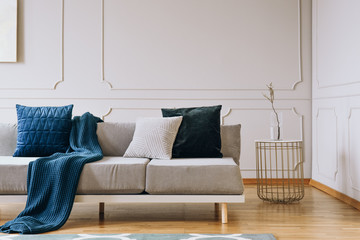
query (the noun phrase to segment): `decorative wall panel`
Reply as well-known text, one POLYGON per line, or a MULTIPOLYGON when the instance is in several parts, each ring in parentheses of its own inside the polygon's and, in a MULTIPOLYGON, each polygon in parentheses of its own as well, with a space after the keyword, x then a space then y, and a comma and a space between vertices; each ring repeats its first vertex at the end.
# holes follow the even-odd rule
POLYGON ((315 145, 316 149, 314 149, 316 156, 316 161, 318 172, 320 175, 334 182, 336 179, 336 175, 338 171, 338 165, 337 142, 337 117, 334 109, 328 108, 330 109, 318 109, 316 117, 316 124, 315 126, 316 130, 316 134, 315 145))
POLYGON ((360 180, 359 176, 360 170, 360 126, 360 108, 353 108, 355 109, 351 109, 348 126, 349 142, 349 176, 351 183, 352 188, 358 191, 360 191, 360 180))
POLYGON ((232 89, 246 90, 255 89, 264 89, 264 81, 274 82, 278 89, 294 89, 296 84, 301 81, 300 16, 300 0, 261 0, 257 1, 239 0, 206 0, 200 0, 195 3, 191 0, 177 0, 173 1, 161 0, 145 1, 103 0, 103 79, 114 89, 136 89, 141 90, 164 89, 175 89, 179 90, 192 89, 232 89))
POLYGON ((50 1, 46 0, 33 0, 31 1, 19 0, 18 19, 18 63, 4 63, 0 64, 0 89, 54 89, 57 84, 63 80, 63 44, 62 40, 63 36, 63 0, 50 1))
POLYGON ((268 138, 270 105, 261 94, 266 91, 266 85, 272 81, 275 87, 276 107, 284 111, 284 138, 303 138, 305 146, 305 177, 310 177, 311 171, 311 47, 311 0, 305 0, 154 0, 30 0, 18 0, 19 48, 18 63, 0 63, 0 111, 3 121, 16 122, 15 104, 34 106, 54 106, 74 104, 73 115, 80 115, 85 112, 90 112, 106 121, 134 121, 139 117, 161 117, 161 108, 223 105, 222 116, 225 124, 242 123, 242 151, 241 162, 245 178, 255 178, 254 164, 255 158, 253 142, 255 138, 268 138), (293 108, 299 111, 299 116, 293 112, 293 108))
POLYGON ((360 41, 360 29, 352 26, 360 26, 360 19, 358 16, 358 9, 360 9, 360 1, 348 0, 341 1, 333 0, 314 0, 314 17, 313 19, 316 31, 314 35, 314 48, 316 52, 316 61, 314 61, 316 70, 315 80, 320 88, 342 86, 356 83, 360 83, 360 69, 358 65, 360 61, 360 48, 354 48, 349 46, 356 46, 360 41))
POLYGON ((360 130, 359 126, 360 116, 359 106, 360 98, 360 71, 358 67, 360 63, 360 30, 353 27, 360 24, 360 17, 358 13, 360 2, 356 0, 313 0, 313 74, 312 103, 314 115, 319 108, 318 117, 313 116, 313 165, 312 178, 350 197, 360 200, 360 169, 359 158, 360 130))

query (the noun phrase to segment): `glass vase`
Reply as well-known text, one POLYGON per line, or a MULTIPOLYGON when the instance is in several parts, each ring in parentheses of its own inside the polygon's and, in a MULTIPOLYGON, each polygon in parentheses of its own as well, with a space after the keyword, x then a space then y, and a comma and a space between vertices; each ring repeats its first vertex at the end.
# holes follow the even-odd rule
POLYGON ((277 115, 273 110, 270 115, 270 139, 273 140, 278 140, 278 141, 282 139, 282 130, 283 120, 283 116, 282 112, 277 112, 277 115))

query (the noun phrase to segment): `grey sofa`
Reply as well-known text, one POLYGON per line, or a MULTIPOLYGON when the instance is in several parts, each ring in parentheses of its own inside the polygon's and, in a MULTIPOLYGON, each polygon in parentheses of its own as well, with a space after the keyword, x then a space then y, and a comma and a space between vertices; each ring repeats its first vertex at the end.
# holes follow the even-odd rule
MULTIPOLYGON (((97 136, 104 155, 103 160, 86 164, 81 175, 75 201, 80 202, 100 202, 100 214, 104 215, 104 202, 165 202, 220 203, 222 211, 222 222, 227 224, 227 203, 239 203, 244 202, 243 185, 239 167, 240 149, 240 125, 221 126, 221 134, 223 158, 194 158, 163 160, 164 159, 126 158, 122 157, 131 141, 135 130, 135 123, 106 123, 98 123, 97 136)), ((34 157, 12 157, 16 145, 17 131, 16 124, 0 124, 0 203, 12 203, 26 200, 26 190, 27 167, 29 162, 38 158, 34 157)))

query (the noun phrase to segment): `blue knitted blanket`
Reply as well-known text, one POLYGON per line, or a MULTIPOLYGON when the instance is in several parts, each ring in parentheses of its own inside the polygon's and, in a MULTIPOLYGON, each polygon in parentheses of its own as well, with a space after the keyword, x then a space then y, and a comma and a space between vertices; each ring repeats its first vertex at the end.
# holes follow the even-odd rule
POLYGON ((42 157, 30 163, 28 169, 27 183, 28 195, 25 209, 14 219, 0 226, 0 232, 30 234, 41 233, 58 229, 65 224, 71 212, 81 172, 85 164, 102 159, 103 155, 97 139, 96 130, 98 121, 102 121, 88 112, 80 117, 74 117, 72 121, 72 128, 70 138, 70 145, 73 152, 63 153, 56 153, 48 157, 42 157))

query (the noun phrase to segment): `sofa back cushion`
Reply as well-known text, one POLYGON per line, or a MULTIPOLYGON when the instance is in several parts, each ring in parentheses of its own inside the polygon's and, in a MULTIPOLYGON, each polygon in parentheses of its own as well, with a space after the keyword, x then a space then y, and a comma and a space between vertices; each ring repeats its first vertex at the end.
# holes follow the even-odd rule
MULTIPOLYGON (((135 129, 135 123, 125 123, 106 122, 102 123, 98 123, 97 132, 99 143, 105 156, 123 156, 133 137, 135 129)), ((242 125, 239 124, 235 125, 221 125, 221 143, 222 141, 221 151, 225 157, 232 157, 237 164, 239 164, 240 152, 241 138, 240 131, 242 125)), ((0 123, 0 156, 12 156, 16 148, 17 130, 16 124, 0 123)))
MULTIPOLYGON (((123 156, 131 141, 133 137, 135 129, 135 123, 124 123, 104 122, 102 123, 98 123, 97 133, 99 142, 105 156, 123 156)), ((239 164, 240 152, 240 136, 241 124, 235 125, 222 125, 220 129, 221 133, 221 151, 225 157, 232 157, 237 164, 239 164)))
POLYGON ((241 146, 241 137, 240 130, 241 132, 241 127, 240 123, 235 125, 221 125, 220 132, 221 130, 221 144, 222 144, 221 148, 221 152, 222 152, 224 157, 232 157, 236 163, 238 165, 239 165, 241 146))
POLYGON ((11 156, 14 154, 16 146, 17 138, 17 126, 16 124, 6 123, 0 123, 0 156, 11 156))
POLYGON ((107 122, 97 123, 97 134, 99 143, 105 156, 123 156, 128 147, 132 141, 135 129, 135 123, 127 123, 107 122))

